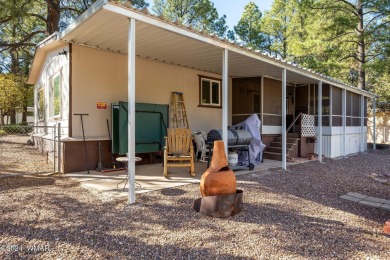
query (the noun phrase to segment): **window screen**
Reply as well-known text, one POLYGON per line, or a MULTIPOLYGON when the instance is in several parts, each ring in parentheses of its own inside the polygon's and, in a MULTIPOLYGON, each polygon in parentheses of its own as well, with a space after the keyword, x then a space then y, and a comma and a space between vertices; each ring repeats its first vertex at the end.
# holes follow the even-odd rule
POLYGON ((297 86, 295 90, 295 113, 296 117, 299 113, 303 113, 307 114, 308 112, 308 90, 309 86, 307 85, 303 85, 305 86, 297 86))
POLYGON ((318 90, 318 86, 313 84, 311 85, 310 86, 310 105, 309 114, 312 115, 316 115, 317 113, 318 95, 317 96, 318 90))
POLYGON ((342 89, 336 87, 332 87, 332 125, 335 126, 342 126, 342 89))
POLYGON ((352 93, 348 91, 346 91, 346 116, 348 117, 352 116, 352 93))
POLYGON ((264 78, 264 110, 263 116, 264 120, 264 125, 281 125, 282 105, 282 83, 276 80, 264 78))
POLYGON ((277 115, 281 115, 282 113, 282 85, 280 81, 278 81, 266 78, 264 80, 264 113, 277 115))

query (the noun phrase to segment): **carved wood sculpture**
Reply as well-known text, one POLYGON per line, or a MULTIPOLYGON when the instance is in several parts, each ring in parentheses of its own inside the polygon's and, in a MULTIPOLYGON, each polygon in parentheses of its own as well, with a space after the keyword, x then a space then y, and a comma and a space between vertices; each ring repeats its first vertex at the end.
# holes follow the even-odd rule
POLYGON ((226 157, 223 141, 215 141, 211 164, 209 168, 204 172, 201 178, 200 185, 200 192, 203 197, 207 196, 224 195, 236 194, 236 179, 235 175, 232 170, 228 167, 228 163, 226 157))

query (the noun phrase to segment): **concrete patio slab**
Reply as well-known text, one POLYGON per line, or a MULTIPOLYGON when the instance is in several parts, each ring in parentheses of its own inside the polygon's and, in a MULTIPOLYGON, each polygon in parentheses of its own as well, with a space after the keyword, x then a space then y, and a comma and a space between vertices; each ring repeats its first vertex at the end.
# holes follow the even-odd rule
MULTIPOLYGON (((172 167, 168 169, 168 177, 163 177, 163 169, 162 164, 158 164, 136 165, 136 193, 141 193, 195 183, 199 183, 201 176, 207 167, 207 163, 201 162, 195 162, 195 177, 192 177, 189 173, 189 168, 183 167, 178 168, 172 167)), ((127 172, 123 169, 122 171, 106 172, 106 173, 94 171, 86 172, 68 173, 66 176, 81 183, 81 185, 88 188, 92 188, 109 196, 117 197, 128 196, 128 184, 124 187, 127 172)), ((279 161, 264 159, 263 163, 257 165, 253 171, 247 169, 234 171, 236 175, 246 174, 251 172, 260 171, 264 171, 269 169, 281 167, 281 162, 279 161)), ((308 159, 299 158, 294 162, 290 162, 286 165, 300 164, 298 163, 310 162, 308 159)))

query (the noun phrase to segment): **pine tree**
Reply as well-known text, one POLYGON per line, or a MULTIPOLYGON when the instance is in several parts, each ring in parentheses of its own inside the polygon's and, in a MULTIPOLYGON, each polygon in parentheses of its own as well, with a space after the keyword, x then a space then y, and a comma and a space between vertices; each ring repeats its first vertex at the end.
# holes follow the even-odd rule
POLYGON ((227 29, 226 22, 226 16, 224 15, 220 17, 213 3, 208 0, 154 0, 154 3, 152 9, 157 15, 162 15, 166 18, 172 21, 177 21, 186 26, 191 26, 195 29, 205 31, 209 33, 215 33, 222 38, 226 33, 227 29))

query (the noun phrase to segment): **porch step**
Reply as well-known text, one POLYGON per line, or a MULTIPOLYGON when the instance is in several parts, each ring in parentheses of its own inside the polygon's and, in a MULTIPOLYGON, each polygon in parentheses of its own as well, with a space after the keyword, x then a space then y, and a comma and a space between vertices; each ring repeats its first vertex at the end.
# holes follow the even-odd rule
MULTIPOLYGON (((272 142, 270 146, 271 147, 282 147, 282 142, 272 142)), ((296 143, 286 143, 286 145, 287 149, 293 148, 291 147, 296 143)))
POLYGON ((268 152, 264 152, 263 154, 263 158, 268 159, 282 161, 282 153, 278 153, 270 152, 266 151, 268 152))
POLYGON ((287 138, 299 138, 299 134, 297 133, 287 133, 287 138))
MULTIPOLYGON (((298 140, 300 139, 298 138, 288 137, 287 139, 286 137, 287 143, 294 143, 298 140)), ((277 142, 282 142, 282 137, 276 137, 274 141, 277 142)))
POLYGON ((272 147, 268 147, 266 151, 268 152, 275 153, 280 153, 282 152, 282 148, 280 147, 274 147, 270 146, 272 147))
MULTIPOLYGON (((263 155, 263 158, 274 160, 278 160, 281 161, 282 159, 282 138, 283 137, 279 136, 274 139, 275 140, 271 143, 270 147, 266 148, 266 150, 263 155)), ((286 140, 286 151, 287 157, 293 154, 294 153, 294 149, 297 149, 298 142, 299 138, 298 139, 298 134, 294 133, 290 134, 288 134, 286 140)))

